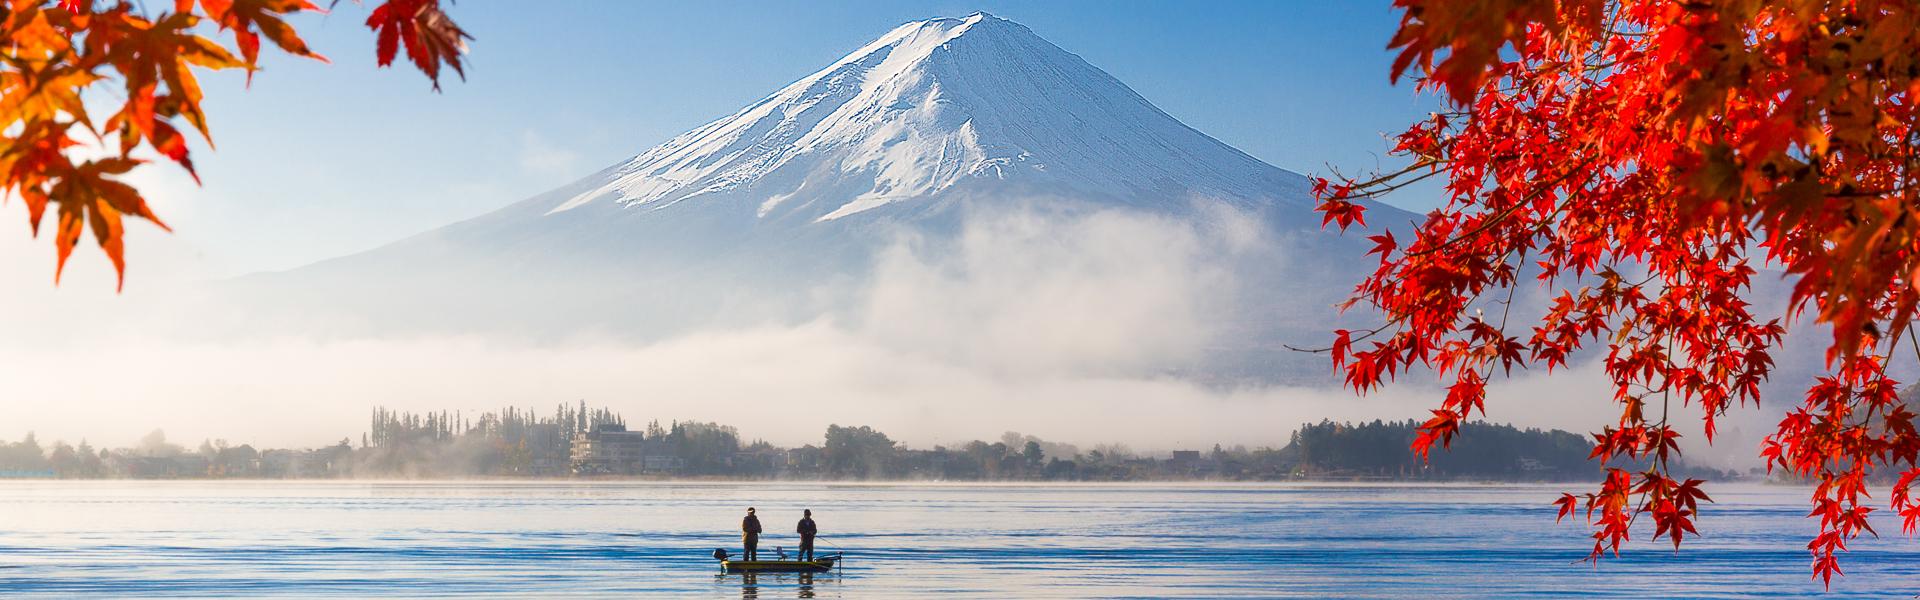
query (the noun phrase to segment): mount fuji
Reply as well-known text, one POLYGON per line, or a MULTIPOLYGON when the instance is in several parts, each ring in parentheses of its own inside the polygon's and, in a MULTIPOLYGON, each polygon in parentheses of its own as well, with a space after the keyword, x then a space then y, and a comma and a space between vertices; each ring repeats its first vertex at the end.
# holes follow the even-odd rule
POLYGON ((665 209, 684 202, 746 213, 757 219, 798 225, 843 219, 895 204, 927 205, 975 190, 1005 194, 1009 188, 1149 206, 1198 194, 1255 203, 1265 200, 1300 202, 1305 192, 1302 178, 1271 167, 1180 123, 1101 70, 1039 38, 1021 25, 983 13, 960 19, 939 19, 905 24, 833 64, 732 115, 675 138, 595 177, 597 184, 545 209, 545 216, 578 210, 665 209))
MULTIPOLYGON (((230 282, 236 293, 266 295, 264 304, 327 321, 328 327, 464 331, 477 326, 540 335, 593 329, 656 338, 715 323, 795 322, 815 318, 870 319, 871 279, 889 257, 958 251, 979 222, 1025 215, 1013 229, 1043 241, 1062 225, 1109 213, 1189 232, 1176 238, 1203 267, 1224 272, 1177 307, 1228 305, 1210 325, 1202 357, 1177 368, 1234 374, 1261 373, 1276 360, 1278 344, 1326 334, 1334 303, 1366 269, 1360 237, 1321 232, 1304 176, 1276 168, 1181 123, 1103 71, 1007 19, 978 14, 908 23, 753 104, 559 189, 376 249, 283 272, 252 275, 230 282)), ((1377 204, 1369 217, 1376 222, 1411 218, 1399 210, 1377 204)), ((1077 296, 1079 302, 1104 303, 1121 293, 1077 296)))

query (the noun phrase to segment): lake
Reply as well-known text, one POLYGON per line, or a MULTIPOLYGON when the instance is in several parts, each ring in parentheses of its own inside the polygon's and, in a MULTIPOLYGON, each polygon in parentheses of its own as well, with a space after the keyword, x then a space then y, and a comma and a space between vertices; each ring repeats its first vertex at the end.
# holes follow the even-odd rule
MULTIPOLYGON (((1815 528, 1800 488, 1724 485, 1708 489, 1719 503, 1704 508, 1700 537, 1677 554, 1640 531, 1624 556, 1594 565, 1579 562, 1590 546, 1581 527, 1554 524, 1551 500, 1566 486, 1334 484, 1246 485, 903 485, 508 482, 125 482, 4 481, 0 483, 0 593, 46 597, 101 596, 634 596, 734 598, 856 598, 925 596, 936 592, 984 598, 1115 597, 1737 597, 1818 595, 1804 544, 1815 528), (746 506, 756 506, 767 529, 762 552, 798 544, 791 532, 802 508, 812 508, 821 528, 819 551, 847 553, 839 571, 820 575, 720 575, 710 554, 718 546, 738 551, 737 526, 746 506)), ((1835 597, 1912 596, 1920 587, 1920 542, 1900 535, 1895 519, 1881 519, 1882 539, 1862 539, 1842 561, 1848 575, 1834 584, 1835 597)))

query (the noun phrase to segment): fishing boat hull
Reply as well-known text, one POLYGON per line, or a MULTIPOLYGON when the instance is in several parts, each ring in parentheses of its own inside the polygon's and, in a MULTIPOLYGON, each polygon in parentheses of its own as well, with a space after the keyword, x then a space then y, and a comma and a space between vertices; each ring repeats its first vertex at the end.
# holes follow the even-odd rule
POLYGON ((731 573, 764 572, 824 572, 832 570, 837 559, 833 557, 824 557, 813 561, 802 561, 756 560, 752 561, 734 560, 724 560, 719 563, 724 571, 731 573))

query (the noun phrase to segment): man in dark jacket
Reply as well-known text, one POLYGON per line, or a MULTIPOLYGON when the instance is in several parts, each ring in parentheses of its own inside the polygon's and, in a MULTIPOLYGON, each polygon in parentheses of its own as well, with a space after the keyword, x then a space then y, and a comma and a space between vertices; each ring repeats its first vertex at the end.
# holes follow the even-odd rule
POLYGON ((811 518, 811 510, 803 510, 803 519, 799 521, 797 531, 801 539, 798 554, 799 561, 813 561, 814 551, 814 538, 817 532, 816 524, 811 518))
POLYGON ((742 524, 743 540, 743 561, 752 561, 757 559, 757 544, 759 535, 763 530, 755 514, 755 508, 749 507, 742 524))

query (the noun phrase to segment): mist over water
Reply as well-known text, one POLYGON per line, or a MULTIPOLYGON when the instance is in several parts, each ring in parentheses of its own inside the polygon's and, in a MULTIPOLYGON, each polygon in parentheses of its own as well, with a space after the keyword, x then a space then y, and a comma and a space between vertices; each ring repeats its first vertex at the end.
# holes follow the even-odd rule
MULTIPOLYGON (((181 440, 222 439, 259 446, 321 446, 360 434, 374 405, 414 411, 474 411, 588 401, 642 419, 714 421, 739 427, 745 435, 785 444, 810 443, 830 423, 872 425, 920 447, 1023 430, 1084 445, 1119 442, 1152 449, 1222 444, 1280 445, 1294 425, 1323 418, 1399 418, 1420 412, 1414 403, 1366 401, 1315 387, 1333 381, 1323 359, 1272 346, 1274 339, 1309 345, 1325 340, 1338 288, 1308 286, 1328 279, 1292 258, 1306 246, 1225 205, 1202 204, 1186 217, 1119 209, 1075 211, 1023 208, 956 215, 951 232, 886 234, 870 265, 834 265, 849 276, 808 278, 776 290, 743 287, 731 293, 752 301, 703 296, 703 289, 627 275, 634 285, 653 284, 649 293, 609 299, 587 311, 529 302, 509 317, 570 320, 535 336, 514 329, 526 325, 473 307, 504 295, 498 285, 448 285, 430 311, 456 328, 405 320, 405 294, 344 282, 330 293, 382 304, 361 312, 381 325, 370 330, 324 320, 326 301, 242 303, 224 284, 164 296, 144 290, 112 307, 57 302, 54 296, 0 301, 0 326, 21 336, 0 340, 0 376, 23 402, 0 405, 1 440, 36 431, 42 439, 120 445, 159 427, 181 440), (647 302, 661 295, 723 313, 686 321, 668 334, 642 335, 611 322, 657 321, 672 313, 647 302), (229 317, 276 310, 293 313, 295 320, 234 327, 229 317), (1290 370, 1306 380, 1282 383, 1234 373, 1290 370), (1284 309, 1308 296, 1319 297, 1315 314, 1284 309), (1093 423, 1084 415, 1098 412, 1137 417, 1093 423), (115 364, 116 377, 90 376, 98 364, 115 364)), ((512 279, 508 288, 560 297, 560 292, 512 279)))
MULTIPOLYGON (((1129 597, 1221 597, 1504 598, 1586 596, 1633 598, 1791 597, 1816 593, 1803 543, 1816 524, 1804 519, 1804 489, 1722 486, 1700 521, 1703 534, 1676 553, 1640 532, 1622 556, 1596 566, 1579 563, 1589 545, 1582 528, 1552 523, 1555 488, 1526 486, 1303 485, 1269 486, 815 485, 518 483, 0 482, 0 590, 26 597, 234 596, 329 597, 484 595, 515 597, 560 595, 734 598, 854 598, 923 596, 935 592, 982 598, 1129 597), (721 575, 709 555, 715 547, 737 549, 739 516, 755 505, 767 528, 762 552, 798 544, 790 523, 811 507, 821 528, 819 551, 847 553, 843 569, 823 575, 721 575)), ((1920 547, 1898 535, 1859 541, 1843 559, 1848 575, 1835 581, 1832 597, 1902 595, 1920 573, 1920 547)))

